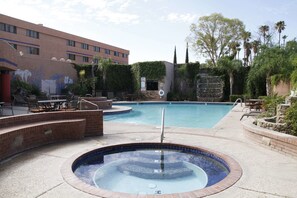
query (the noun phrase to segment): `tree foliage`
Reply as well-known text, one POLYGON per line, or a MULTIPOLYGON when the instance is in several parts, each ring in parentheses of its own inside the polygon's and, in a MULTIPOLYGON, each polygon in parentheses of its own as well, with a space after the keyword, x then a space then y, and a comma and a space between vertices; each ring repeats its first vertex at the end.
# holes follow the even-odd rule
POLYGON ((234 72, 239 70, 242 66, 242 62, 239 60, 233 59, 233 60, 229 57, 223 57, 219 59, 217 64, 222 70, 226 71, 229 77, 230 89, 230 95, 234 94, 233 93, 234 76, 234 72))
POLYGON ((111 64, 106 67, 106 88, 111 91, 126 91, 131 93, 133 90, 133 80, 131 68, 131 65, 123 65, 115 64, 111 64))
POLYGON ((209 16, 200 17, 197 24, 192 24, 190 28, 191 32, 188 38, 195 50, 210 59, 212 66, 217 66, 217 60, 221 57, 228 52, 228 45, 232 42, 239 42, 241 39, 241 35, 245 28, 244 24, 238 19, 231 19, 223 17, 223 15, 216 13, 209 16))
POLYGON ((248 78, 247 85, 249 93, 253 93, 257 92, 256 95, 263 93, 261 90, 263 79, 265 79, 266 91, 266 95, 271 95, 271 85, 277 85, 279 81, 284 81, 288 82, 291 80, 292 85, 294 86, 297 78, 295 78, 297 67, 297 42, 293 40, 288 42, 285 48, 280 48, 279 46, 275 46, 271 47, 263 46, 258 54, 255 58, 253 64, 249 73, 248 78))
POLYGON ((284 21, 280 21, 275 24, 275 29, 278 31, 279 35, 279 48, 281 45, 281 32, 285 29, 285 25, 286 26, 284 21))
POLYGON ((147 80, 162 80, 166 74, 166 67, 164 62, 160 61, 153 61, 151 62, 139 62, 132 65, 132 70, 134 78, 134 83, 136 90, 140 89, 140 83, 141 77, 146 77, 147 80))
POLYGON ((287 124, 289 128, 288 134, 289 132, 289 134, 297 136, 297 104, 296 102, 292 104, 291 107, 288 108, 285 114, 285 121, 287 124))

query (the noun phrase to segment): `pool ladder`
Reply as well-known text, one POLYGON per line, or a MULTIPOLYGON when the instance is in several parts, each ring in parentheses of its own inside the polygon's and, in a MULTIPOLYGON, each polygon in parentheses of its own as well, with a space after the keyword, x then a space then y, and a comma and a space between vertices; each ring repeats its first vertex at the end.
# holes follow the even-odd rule
POLYGON ((160 141, 162 144, 165 137, 164 136, 164 124, 165 112, 165 108, 162 109, 161 125, 161 136, 160 141))
POLYGON ((241 98, 237 98, 235 102, 233 104, 233 108, 239 101, 240 103, 242 108, 242 99, 241 98))

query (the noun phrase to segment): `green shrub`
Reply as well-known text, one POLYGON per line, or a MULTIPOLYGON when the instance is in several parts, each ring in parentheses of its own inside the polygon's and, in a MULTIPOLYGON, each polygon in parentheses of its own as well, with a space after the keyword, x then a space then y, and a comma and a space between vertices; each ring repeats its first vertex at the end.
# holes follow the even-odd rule
POLYGON ((258 98, 263 99, 263 106, 266 112, 266 115, 269 116, 275 116, 276 114, 276 109, 278 104, 281 104, 285 102, 285 98, 281 96, 274 95, 272 96, 261 96, 258 98))
POLYGON ((289 130, 288 132, 289 134, 297 136, 297 103, 295 103, 291 105, 292 106, 288 108, 285 114, 285 122, 287 123, 289 130))
POLYGON ((115 64, 111 64, 106 67, 106 88, 107 90, 116 91, 126 91, 131 93, 133 90, 133 79, 131 69, 131 65, 123 65, 115 64))
POLYGON ((28 83, 18 79, 15 79, 11 81, 11 93, 15 94, 19 94, 17 92, 21 91, 20 90, 26 95, 33 95, 40 96, 41 94, 40 88, 36 86, 36 85, 28 83))

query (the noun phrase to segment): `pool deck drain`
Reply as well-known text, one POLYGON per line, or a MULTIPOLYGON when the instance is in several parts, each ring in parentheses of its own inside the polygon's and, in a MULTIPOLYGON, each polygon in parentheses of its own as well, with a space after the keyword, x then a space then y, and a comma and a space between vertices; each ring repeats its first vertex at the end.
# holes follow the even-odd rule
MULTIPOLYGON (((238 162, 243 170, 243 174, 239 181, 229 188, 217 194, 208 196, 212 198, 263 197, 270 197, 274 198, 284 197, 291 198, 296 197, 297 193, 296 182, 297 184, 297 159, 281 154, 266 147, 257 144, 245 136, 239 119, 244 112, 241 111, 242 107, 238 106, 229 113, 213 129, 200 129, 178 128, 172 127, 165 130, 166 138, 164 142, 184 144, 194 146, 199 146, 220 152, 230 156, 238 162)), ((88 194, 74 188, 65 182, 60 173, 60 169, 67 159, 76 154, 95 147, 122 143, 145 142, 158 142, 160 138, 160 131, 150 126, 146 126, 108 122, 104 122, 104 136, 87 138, 81 141, 60 143, 46 146, 28 151, 13 157, 0 163, 0 197, 11 198, 17 197, 60 198, 68 197, 79 198, 90 198, 95 196, 88 194)), ((105 192, 104 197, 112 197, 111 192, 105 192)), ((189 197, 198 197, 194 194, 190 193, 189 197)), ((157 198, 163 195, 156 195, 157 198)))

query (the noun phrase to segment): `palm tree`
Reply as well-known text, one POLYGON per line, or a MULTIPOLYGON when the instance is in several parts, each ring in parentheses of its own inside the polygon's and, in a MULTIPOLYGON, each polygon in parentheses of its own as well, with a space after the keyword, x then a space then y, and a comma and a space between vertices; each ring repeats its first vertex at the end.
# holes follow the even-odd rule
POLYGON ((250 58, 251 53, 252 45, 250 42, 246 42, 244 46, 245 50, 244 56, 246 60, 244 63, 245 66, 249 66, 250 58))
POLYGON ((251 46, 253 50, 254 56, 255 57, 258 53, 259 48, 260 44, 260 41, 259 40, 255 40, 251 42, 251 46))
POLYGON ((266 44, 266 40, 265 40, 267 36, 267 34, 269 31, 269 26, 267 25, 262 25, 264 26, 260 26, 259 30, 260 32, 263 36, 263 44, 265 45, 266 44))
POLYGON ((110 58, 106 59, 105 58, 101 58, 100 60, 99 58, 98 68, 100 71, 102 75, 103 84, 103 88, 104 92, 106 88, 106 73, 107 75, 106 71, 108 66, 112 64, 112 60, 110 58))
POLYGON ((223 57, 218 60, 218 66, 220 67, 228 73, 230 85, 230 95, 234 94, 233 93, 234 76, 234 72, 240 70, 238 69, 242 66, 242 62, 239 60, 233 59, 235 60, 231 60, 230 57, 226 57, 228 56, 224 57, 223 57))
POLYGON ((238 59, 239 61, 239 56, 241 49, 242 48, 238 47, 236 49, 238 53, 238 59))
POLYGON ((251 52, 250 48, 251 50, 251 45, 249 41, 251 37, 251 32, 247 31, 244 31, 241 35, 241 36, 243 40, 244 56, 245 64, 248 64, 249 60, 249 57, 251 52))
POLYGON ((258 40, 254 40, 252 43, 252 48, 255 56, 256 55, 257 55, 260 44, 260 41, 258 40))
POLYGON ((280 48, 281 36, 281 32, 285 29, 285 25, 286 26, 284 21, 280 21, 275 24, 275 29, 278 31, 279 35, 279 46, 280 48))
POLYGON ((287 35, 285 35, 282 37, 283 41, 283 45, 285 46, 285 42, 287 38, 287 35))
POLYGON ((229 42, 228 49, 229 47, 228 52, 232 52, 231 56, 230 54, 229 54, 231 58, 232 59, 236 58, 236 57, 238 50, 239 46, 240 48, 240 43, 234 41, 230 43, 229 42))

